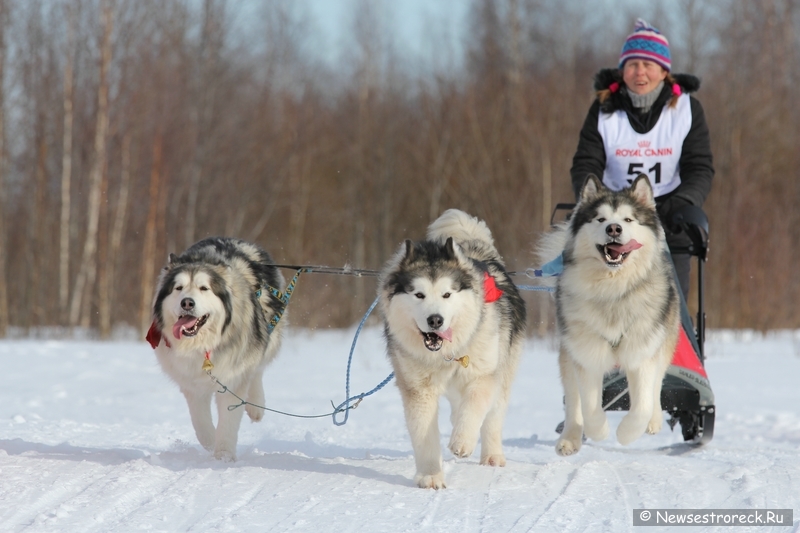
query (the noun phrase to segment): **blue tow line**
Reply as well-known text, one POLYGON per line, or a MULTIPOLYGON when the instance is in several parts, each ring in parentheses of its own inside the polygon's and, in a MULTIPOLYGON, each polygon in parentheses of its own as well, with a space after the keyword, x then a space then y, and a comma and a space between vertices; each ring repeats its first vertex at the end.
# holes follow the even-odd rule
MULTIPOLYGON (((346 400, 339 405, 335 407, 332 417, 334 425, 342 426, 347 423, 350 410, 356 408, 362 399, 377 392, 387 385, 395 376, 394 371, 374 388, 367 392, 350 397, 350 380, 352 359, 358 339, 366 321, 379 302, 377 297, 368 309, 357 328, 348 357, 346 376, 346 400), (337 421, 337 415, 343 412, 345 418, 341 421, 337 421), (351 409, 350 402, 357 401, 351 409)), ((531 278, 538 277, 551 277, 560 275, 563 270, 563 259, 561 255, 544 265, 540 269, 526 269, 526 275, 531 278)), ((517 285, 518 290, 554 292, 555 288, 532 285, 517 285)))
MULTIPOLYGON (((377 297, 367 311, 360 323, 356 331, 351 347, 348 359, 346 377, 346 400, 336 407, 332 415, 333 423, 337 426, 342 426, 346 424, 349 417, 350 406, 350 402, 355 400, 359 402, 364 398, 373 394, 381 389, 393 379, 395 374, 393 372, 374 388, 367 392, 351 397, 349 396, 350 390, 350 381, 351 365, 354 351, 361 331, 367 319, 378 303, 379 299, 377 297), (337 416, 340 412, 344 412, 344 418, 340 423, 337 419, 337 416)), ((353 409, 359 404, 357 402, 353 409)))

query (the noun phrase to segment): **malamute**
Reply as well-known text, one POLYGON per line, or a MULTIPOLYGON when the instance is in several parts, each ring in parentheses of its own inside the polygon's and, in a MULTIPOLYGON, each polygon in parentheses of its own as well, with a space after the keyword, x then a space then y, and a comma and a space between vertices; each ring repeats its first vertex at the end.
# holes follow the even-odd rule
POLYGON ((418 242, 406 241, 382 271, 379 281, 379 303, 383 315, 388 354, 395 372, 414 452, 416 467, 415 481, 420 488, 445 488, 438 422, 439 397, 445 394, 451 405, 452 432, 448 447, 456 457, 469 457, 481 437, 481 464, 505 466, 502 448, 502 428, 510 391, 523 343, 526 314, 524 302, 506 272, 503 261, 494 246, 491 233, 485 223, 459 210, 450 209, 429 226, 426 241, 418 242))
MULTIPOLYGON (((208 238, 193 245, 180 256, 170 254, 168 263, 161 272, 153 303, 153 324, 147 336, 165 373, 177 383, 188 404, 191 420, 200 444, 214 453, 215 458, 231 461, 235 460, 238 432, 242 416, 242 409, 227 410, 229 406, 239 403, 233 395, 216 392, 221 388, 210 379, 203 367, 206 358, 213 366, 213 374, 232 391, 247 401, 260 405, 264 403, 262 376, 265 367, 275 357, 279 347, 286 314, 271 330, 270 320, 283 310, 283 304, 268 291, 268 286, 283 292, 284 280, 268 253, 254 244, 231 238, 208 238), (212 423, 211 396, 216 396, 218 419, 216 429, 212 423)), ((261 421, 263 410, 247 405, 245 409, 252 421, 261 421)))
POLYGON ((625 446, 645 433, 655 434, 662 428, 661 389, 663 377, 672 359, 680 329, 680 302, 662 226, 659 221, 652 189, 646 175, 639 175, 629 188, 616 192, 609 190, 593 175, 586 180, 571 218, 544 237, 539 254, 541 260, 552 259, 563 251, 563 273, 557 280, 556 299, 557 323, 560 342, 559 362, 565 397, 565 426, 555 448, 558 455, 572 455, 581 448, 583 434, 594 440, 606 439, 609 429, 602 403, 603 374, 618 365, 625 374, 629 384, 630 409, 617 428, 617 440, 625 446))

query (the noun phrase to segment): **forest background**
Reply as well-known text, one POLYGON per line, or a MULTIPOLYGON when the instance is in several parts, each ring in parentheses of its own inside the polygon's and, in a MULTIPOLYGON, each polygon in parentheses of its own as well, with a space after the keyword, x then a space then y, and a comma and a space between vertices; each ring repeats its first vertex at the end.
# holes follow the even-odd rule
MULTIPOLYGON (((429 222, 447 208, 458 207, 486 220, 511 270, 534 267, 533 242, 548 225, 555 203, 572 201, 569 170, 583 120, 593 98, 592 77, 600 68, 615 66, 622 41, 640 15, 660 28, 670 38, 674 70, 701 77, 700 98, 711 130, 716 177, 705 209, 711 221, 711 252, 706 271, 706 308, 709 328, 800 328, 798 262, 799 193, 800 7, 794 0, 678 0, 641 11, 572 0, 471 0, 462 45, 453 48, 444 36, 421 67, 399 55, 381 2, 355 1, 345 51, 332 63, 315 53, 308 14, 291 1, 243 2, 216 0, 0 0, 0 335, 30 335, 42 329, 109 337, 119 328, 143 332, 149 324, 152 291, 167 256, 208 235, 230 235, 265 246, 277 262, 379 269, 405 238, 421 239, 429 222)), ((346 327, 359 319, 375 296, 374 279, 310 274, 302 278, 292 305, 292 323, 307 328, 346 327)), ((550 295, 527 292, 531 333, 545 334, 553 323, 550 295)))

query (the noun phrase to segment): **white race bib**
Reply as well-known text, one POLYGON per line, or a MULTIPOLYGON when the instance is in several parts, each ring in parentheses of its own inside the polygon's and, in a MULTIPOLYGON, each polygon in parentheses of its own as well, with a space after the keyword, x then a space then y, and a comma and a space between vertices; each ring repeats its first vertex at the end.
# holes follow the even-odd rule
POLYGON ((609 114, 601 112, 598 121, 598 130, 603 140, 606 156, 606 166, 603 177, 603 183, 612 190, 617 191, 628 187, 640 172, 648 176, 656 197, 672 192, 680 185, 679 163, 683 143, 691 127, 692 120, 689 94, 684 94, 678 97, 677 105, 673 108, 665 106, 656 124, 651 131, 641 134, 634 131, 624 110, 619 110, 609 114))

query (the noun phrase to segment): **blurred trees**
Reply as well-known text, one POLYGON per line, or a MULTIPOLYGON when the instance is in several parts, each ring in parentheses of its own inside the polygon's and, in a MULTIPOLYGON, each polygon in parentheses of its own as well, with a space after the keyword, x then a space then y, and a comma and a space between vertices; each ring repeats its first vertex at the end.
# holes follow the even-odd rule
MULTIPOLYGON (((8 327, 88 325, 107 337, 115 326, 147 327, 155 278, 169 252, 179 252, 202 237, 223 234, 256 241, 282 263, 380 268, 404 238, 422 238, 429 220, 455 206, 486 219, 511 270, 533 266, 532 245, 556 202, 573 201, 568 172, 583 119, 592 99, 592 77, 599 68, 616 65, 620 45, 638 15, 647 17, 671 39, 675 72, 688 71, 702 77, 701 99, 711 128, 717 176, 707 208, 712 226, 707 306, 710 327, 794 328, 800 326, 793 304, 800 296, 800 282, 793 272, 800 250, 795 244, 800 184, 791 170, 798 167, 798 9, 792 0, 681 0, 677 9, 648 13, 588 11, 576 0, 473 0, 461 66, 421 74, 398 56, 389 37, 390 24, 380 3, 361 1, 352 22, 352 54, 332 68, 308 53, 314 29, 291 2, 255 3, 257 8, 223 0, 138 2, 134 0, 0 0, 0 336, 8 327)), ((346 327, 359 318, 375 295, 374 280, 307 274, 293 300, 293 323, 305 327, 346 327)), ((552 324, 549 296, 528 293, 532 330, 542 332, 552 324)))

